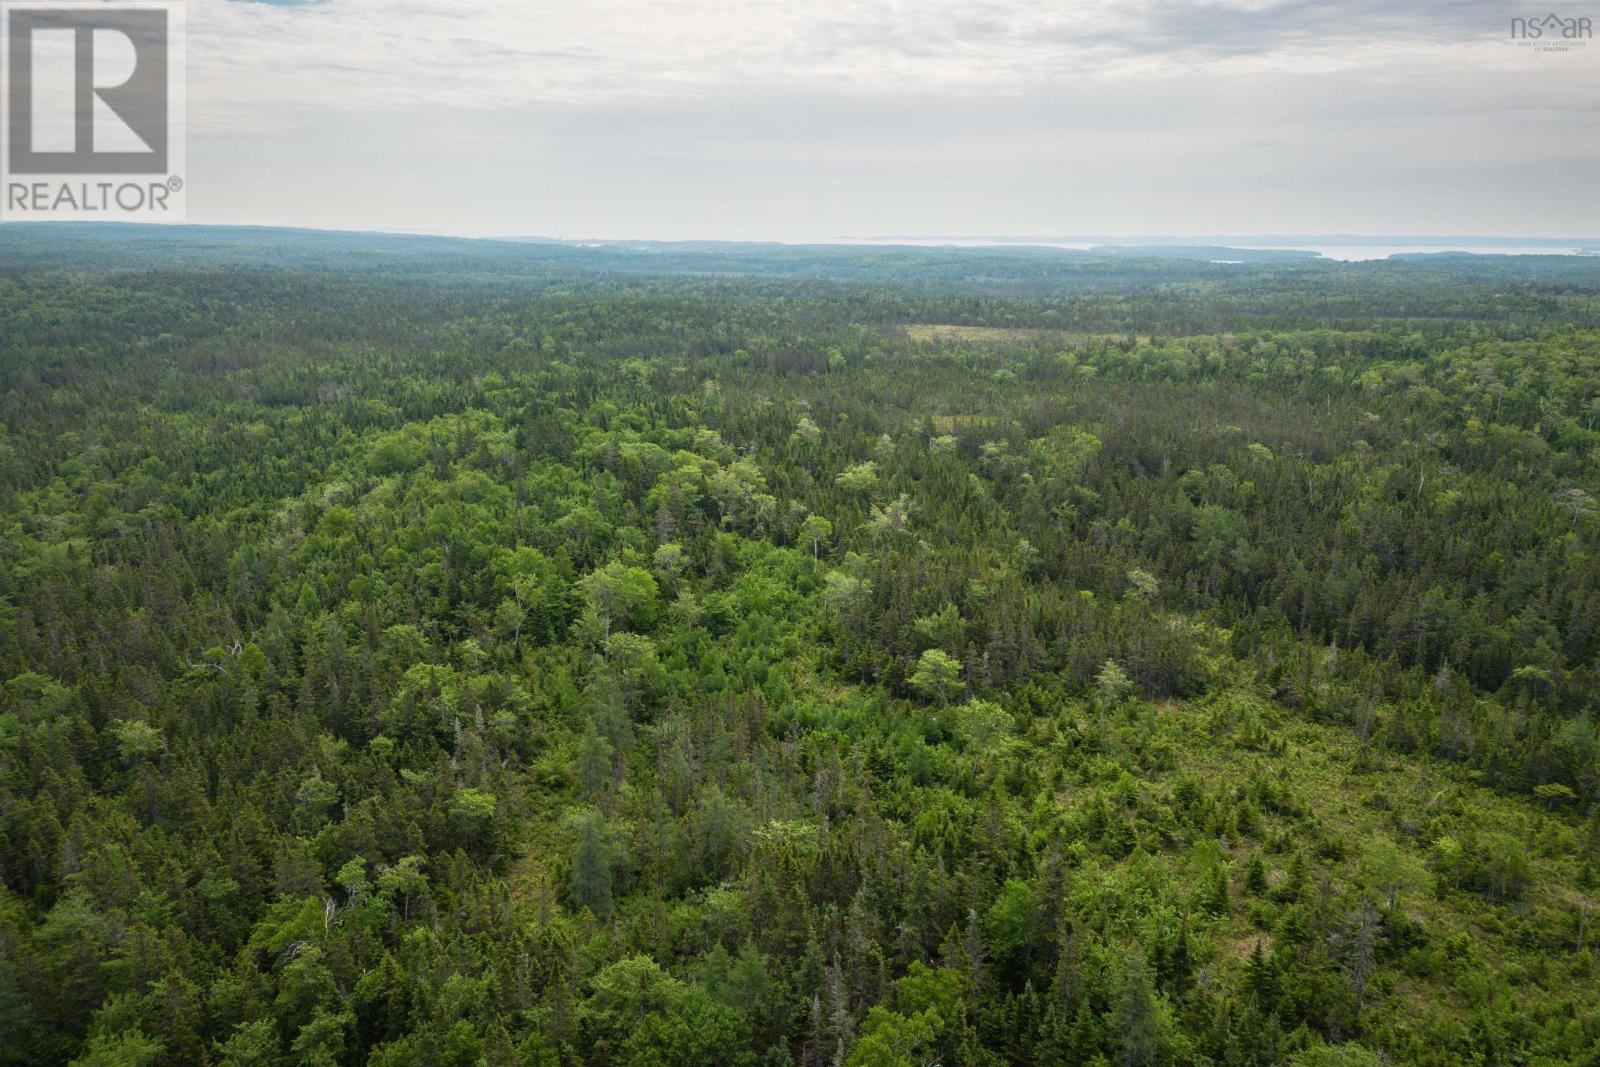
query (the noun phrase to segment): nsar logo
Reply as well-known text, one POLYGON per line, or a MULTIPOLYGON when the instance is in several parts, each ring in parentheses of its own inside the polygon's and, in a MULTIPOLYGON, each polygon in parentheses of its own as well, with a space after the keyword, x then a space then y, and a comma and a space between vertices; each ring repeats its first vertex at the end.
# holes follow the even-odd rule
POLYGON ((1590 17, 1566 17, 1553 13, 1538 17, 1515 17, 1510 20, 1511 24, 1510 36, 1515 43, 1539 51, 1565 52, 1584 44, 1593 36, 1592 21, 1590 17))

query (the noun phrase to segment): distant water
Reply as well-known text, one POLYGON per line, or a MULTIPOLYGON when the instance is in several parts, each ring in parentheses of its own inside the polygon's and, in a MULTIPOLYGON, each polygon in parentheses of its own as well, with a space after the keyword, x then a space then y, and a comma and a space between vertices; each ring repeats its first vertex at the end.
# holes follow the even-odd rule
POLYGON ((1347 245, 1343 246, 1306 246, 1306 250, 1314 251, 1324 258, 1345 261, 1382 260, 1398 254, 1455 252, 1482 255, 1579 255, 1583 250, 1578 247, 1520 246, 1425 246, 1409 245, 1381 246, 1347 245))
MULTIPOLYGON (((1328 260, 1349 261, 1381 260, 1399 254, 1455 252, 1482 255, 1596 255, 1578 246, 1533 246, 1449 244, 1409 245, 1324 245, 1320 244, 1288 245, 1261 245, 1229 242, 1221 247, 1265 251, 1311 251, 1328 260)), ((877 239, 842 239, 841 243, 872 243, 922 246, 971 247, 1048 247, 1086 251, 1108 242, 1056 241, 1045 239, 1022 241, 1000 241, 977 238, 922 238, 896 237, 877 239)), ((1173 241, 1163 243, 1179 247, 1186 242, 1173 241)), ((1216 259, 1211 262, 1230 263, 1239 261, 1216 259)), ((1205 241, 1206 246, 1219 246, 1217 241, 1205 241)), ((1130 245, 1115 246, 1125 253, 1130 245)))

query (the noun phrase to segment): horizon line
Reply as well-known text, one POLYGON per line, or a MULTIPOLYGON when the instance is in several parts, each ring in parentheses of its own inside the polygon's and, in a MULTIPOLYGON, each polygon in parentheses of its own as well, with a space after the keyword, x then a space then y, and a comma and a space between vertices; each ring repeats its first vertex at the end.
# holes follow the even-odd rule
POLYGON ((918 242, 968 242, 993 245, 1051 245, 1063 243, 1101 245, 1129 242, 1138 244, 1219 245, 1241 242, 1295 242, 1340 245, 1410 244, 1427 246, 1478 242, 1487 244, 1600 247, 1600 236, 1463 233, 1418 234, 1341 232, 1189 233, 953 234, 949 233, 838 235, 814 238, 676 236, 672 237, 558 236, 520 231, 490 233, 396 227, 324 226, 284 223, 187 221, 173 222, 123 220, 0 221, 0 230, 15 227, 37 230, 53 227, 79 230, 96 228, 145 227, 164 229, 216 229, 292 231, 308 233, 345 234, 520 242, 639 244, 703 244, 813 246, 878 244, 891 245, 918 242))

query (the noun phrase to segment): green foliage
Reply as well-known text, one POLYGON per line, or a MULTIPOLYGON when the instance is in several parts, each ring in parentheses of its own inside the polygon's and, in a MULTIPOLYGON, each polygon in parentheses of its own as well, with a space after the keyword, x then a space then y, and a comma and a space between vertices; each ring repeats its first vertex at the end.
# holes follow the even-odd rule
POLYGON ((1113 660, 1108 659, 1101 666, 1095 677, 1096 690, 1103 709, 1114 707, 1122 701, 1132 691, 1133 683, 1125 671, 1113 660))
POLYGON ((136 1030, 115 1035, 99 1034, 91 1039, 84 1053, 71 1061, 71 1067, 152 1067, 163 1062, 164 1048, 159 1042, 136 1030))
POLYGON ((36 236, 0 231, 0 1063, 447 1064, 862 1064, 1583 1063, 1600 1041, 1595 893, 1600 791, 1600 567, 1596 567, 1600 264, 1525 259, 1231 265, 976 251, 664 250, 657 256, 506 245, 423 255, 396 239, 270 235, 36 236))
POLYGON ((878 475, 877 464, 871 460, 849 467, 836 476, 835 483, 838 487, 852 494, 865 494, 878 485, 878 475))
POLYGON ((1288 1067, 1379 1067, 1384 1062, 1377 1054, 1356 1044, 1320 1045, 1294 1053, 1285 1061, 1288 1067))
POLYGON ((577 820, 578 839, 571 866, 570 894, 576 903, 603 918, 610 914, 613 904, 613 865, 615 861, 615 846, 610 836, 603 816, 598 812, 590 810, 581 814, 577 820))
POLYGON ((800 540, 810 545, 814 560, 820 556, 821 546, 833 536, 834 531, 833 524, 826 518, 816 515, 809 515, 802 522, 798 532, 800 540))
POLYGON ((957 659, 940 649, 929 649, 922 652, 915 667, 907 679, 910 686, 927 699, 945 705, 961 694, 963 687, 961 676, 962 664, 957 659))
POLYGON ((859 1040, 853 1045, 845 1062, 848 1067, 918 1067, 925 1060, 921 1054, 931 1043, 936 1035, 939 1021, 935 1014, 927 1012, 908 1017, 889 1010, 880 1005, 872 1008, 863 1023, 859 1040))
POLYGON ((1122 986, 1116 1002, 1112 1025, 1119 1051, 1120 1062, 1130 1067, 1145 1067, 1156 1062, 1159 1054, 1160 1032, 1155 1001, 1142 956, 1136 952, 1129 958, 1122 986))
POLYGON ((462 788, 457 790, 451 800, 451 810, 456 816, 469 821, 485 821, 491 819, 495 812, 496 804, 494 796, 478 789, 462 788))
POLYGON ((596 608, 605 616, 609 624, 646 630, 653 624, 658 607, 658 588, 654 577, 642 568, 625 566, 617 562, 612 562, 584 577, 578 585, 596 608))
POLYGON ((157 758, 165 751, 166 743, 159 728, 138 720, 123 720, 112 725, 111 730, 119 754, 123 761, 130 764, 157 758))
POLYGON ((219 1042, 217 1062, 225 1067, 266 1067, 279 1061, 279 1045, 272 1019, 262 1019, 251 1022, 240 1023, 226 1041, 219 1042))
POLYGON ((586 1042, 604 1062, 625 1067, 691 1067, 711 1063, 736 1065, 753 1063, 753 1055, 745 1049, 737 1012, 713 1002, 703 989, 666 975, 649 957, 633 956, 612 964, 594 978, 592 994, 582 1004, 580 1016, 586 1042))
POLYGON ((1409 893, 1426 891, 1430 883, 1430 875, 1421 861, 1401 848, 1391 839, 1385 836, 1377 836, 1369 842, 1362 856, 1363 867, 1369 886, 1386 902, 1388 910, 1393 911, 1398 907, 1402 896, 1409 893))

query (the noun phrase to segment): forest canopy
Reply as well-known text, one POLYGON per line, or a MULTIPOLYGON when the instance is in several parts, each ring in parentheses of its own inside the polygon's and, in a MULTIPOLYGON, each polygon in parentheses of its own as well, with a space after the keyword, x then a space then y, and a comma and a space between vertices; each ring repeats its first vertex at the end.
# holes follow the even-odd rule
POLYGON ((250 230, 5 229, 0 238, 0 1061, 6 1064, 757 1065, 1600 1063, 1600 296, 1600 262, 1579 257, 1427 257, 1359 265, 1270 258, 1241 264, 1021 250, 553 246, 250 230))

